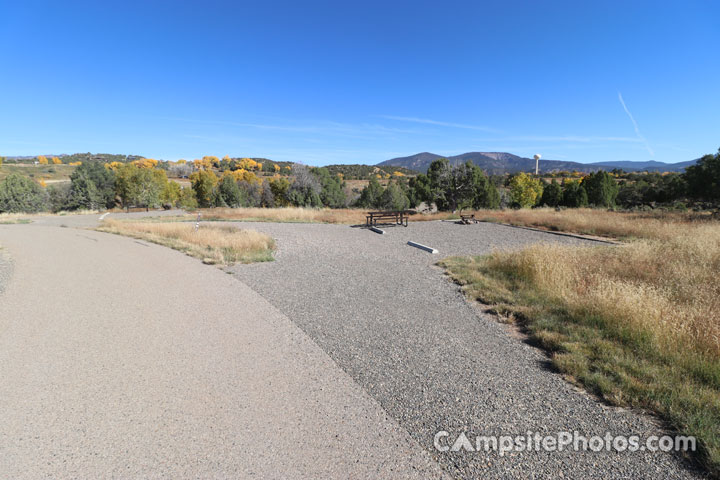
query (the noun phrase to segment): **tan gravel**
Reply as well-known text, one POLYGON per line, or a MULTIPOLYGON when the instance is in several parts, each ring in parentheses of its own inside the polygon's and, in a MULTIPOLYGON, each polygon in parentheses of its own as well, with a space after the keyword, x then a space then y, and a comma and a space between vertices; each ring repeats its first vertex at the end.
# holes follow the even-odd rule
POLYGON ((437 464, 385 411, 284 315, 255 292, 222 271, 167 248, 109 234, 40 225, 0 225, 0 242, 14 258, 13 274, 0 301, 0 478, 435 478, 443 475, 437 464))

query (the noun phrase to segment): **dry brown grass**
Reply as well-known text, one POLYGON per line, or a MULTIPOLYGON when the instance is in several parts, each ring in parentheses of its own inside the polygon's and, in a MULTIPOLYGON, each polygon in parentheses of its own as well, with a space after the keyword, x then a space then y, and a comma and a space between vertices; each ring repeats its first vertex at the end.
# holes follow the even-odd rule
POLYGON ((498 310, 521 320, 533 339, 550 352, 556 367, 610 402, 653 410, 684 434, 697 436, 704 448, 703 458, 714 473, 720 472, 720 283, 717 279, 720 268, 720 222, 699 220, 695 215, 669 214, 662 217, 587 210, 565 211, 532 210, 515 212, 499 212, 495 219, 510 223, 628 238, 628 243, 619 246, 579 247, 536 245, 517 252, 497 252, 484 257, 446 259, 443 263, 471 297, 493 305, 498 310))
POLYGON ((647 238, 668 239, 675 238, 679 225, 690 225, 709 219, 710 215, 705 213, 645 212, 630 213, 626 212, 616 212, 586 208, 580 209, 569 209, 557 211, 550 208, 539 208, 537 209, 503 210, 481 210, 475 212, 477 219, 514 225, 534 227, 557 231, 603 236, 614 238, 647 238))
POLYGON ((31 223, 31 220, 26 217, 30 216, 26 214, 6 213, 0 213, 0 225, 9 224, 20 224, 31 223))
POLYGON ((272 260, 272 252, 274 248, 274 242, 272 238, 265 234, 253 230, 239 229, 231 226, 203 225, 196 231, 193 224, 176 222, 170 223, 160 223, 130 222, 106 219, 97 230, 143 239, 182 251, 190 255, 201 259, 206 263, 223 263, 227 264, 238 262, 247 263, 272 260))
MULTIPOLYGON (((284 208, 222 208, 202 209, 198 210, 202 215, 202 220, 235 221, 288 222, 309 223, 349 224, 350 225, 365 224, 368 209, 316 209, 297 207, 286 207, 284 208)), ((415 214, 410 217, 410 221, 425 221, 458 218, 448 213, 436 213, 434 214, 415 214)), ((186 220, 193 219, 197 216, 191 214, 182 218, 186 220)))
POLYGON ((0 224, 25 223, 32 223, 32 219, 35 217, 50 216, 59 216, 82 215, 91 215, 101 213, 96 210, 76 210, 74 211, 61 211, 54 213, 48 212, 26 213, 0 213, 0 224))

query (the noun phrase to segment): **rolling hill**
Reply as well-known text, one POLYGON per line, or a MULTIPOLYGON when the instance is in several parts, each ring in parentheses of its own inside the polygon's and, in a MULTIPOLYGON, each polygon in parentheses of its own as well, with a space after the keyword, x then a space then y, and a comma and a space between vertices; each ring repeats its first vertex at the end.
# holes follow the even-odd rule
MULTIPOLYGON (((653 161, 644 162, 622 161, 615 161, 592 163, 583 163, 567 161, 540 159, 540 172, 568 171, 591 172, 599 170, 610 170, 617 168, 630 172, 635 171, 682 172, 688 166, 694 164, 696 160, 671 164, 653 161)), ((477 165, 489 174, 494 175, 524 171, 534 171, 535 165, 535 159, 522 157, 507 152, 469 152, 459 155, 446 157, 453 166, 470 161, 477 165)), ((418 171, 425 172, 433 160, 444 157, 433 153, 424 152, 415 155, 395 158, 379 163, 378 166, 391 166, 407 168, 418 171)))

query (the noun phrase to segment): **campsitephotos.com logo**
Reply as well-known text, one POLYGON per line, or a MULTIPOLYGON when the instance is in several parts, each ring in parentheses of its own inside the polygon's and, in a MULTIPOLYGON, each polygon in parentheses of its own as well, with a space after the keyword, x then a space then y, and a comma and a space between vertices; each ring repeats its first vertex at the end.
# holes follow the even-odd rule
POLYGON ((434 437, 434 447, 441 452, 496 452, 501 456, 511 452, 543 451, 548 452, 562 451, 595 452, 609 451, 622 452, 636 452, 640 451, 659 452, 669 452, 673 451, 686 452, 696 450, 696 438, 692 436, 650 436, 643 438, 637 435, 614 435, 608 432, 602 436, 585 436, 576 431, 572 432, 559 432, 552 434, 544 434, 529 431, 522 435, 511 435, 471 436, 464 432, 453 435, 446 431, 438 431, 434 437))

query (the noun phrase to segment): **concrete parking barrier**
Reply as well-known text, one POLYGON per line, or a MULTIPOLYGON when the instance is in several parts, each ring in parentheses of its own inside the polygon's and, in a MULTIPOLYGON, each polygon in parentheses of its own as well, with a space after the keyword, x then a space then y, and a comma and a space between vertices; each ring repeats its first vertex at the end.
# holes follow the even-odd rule
POLYGON ((415 242, 409 241, 408 240, 408 245, 424 250, 430 253, 435 254, 440 253, 435 249, 415 242))

